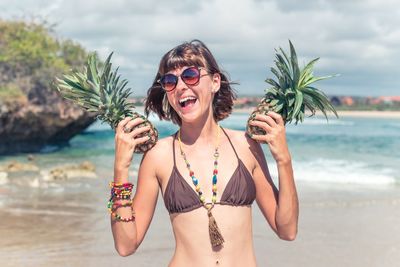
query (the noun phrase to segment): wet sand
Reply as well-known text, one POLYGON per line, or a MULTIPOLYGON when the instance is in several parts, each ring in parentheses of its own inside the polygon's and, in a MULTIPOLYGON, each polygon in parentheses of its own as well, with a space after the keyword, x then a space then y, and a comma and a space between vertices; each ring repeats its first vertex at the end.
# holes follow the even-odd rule
MULTIPOLYGON (((55 188, 39 189, 2 187, 0 191, 0 215, 2 219, 0 226, 0 266, 38 266, 43 267, 52 266, 167 266, 174 250, 174 240, 168 215, 161 198, 147 236, 136 254, 125 258, 119 257, 114 249, 107 211, 105 207, 108 195, 107 180, 82 180, 76 190, 76 181, 55 188), (26 196, 20 193, 29 192, 26 196)), ((400 261, 400 189, 398 185, 371 187, 351 185, 320 185, 303 182, 298 184, 300 204, 299 234, 294 242, 280 241, 271 230, 254 202, 253 208, 254 242, 259 266, 322 266, 326 267, 347 266, 358 267, 378 266, 395 267, 400 261)))

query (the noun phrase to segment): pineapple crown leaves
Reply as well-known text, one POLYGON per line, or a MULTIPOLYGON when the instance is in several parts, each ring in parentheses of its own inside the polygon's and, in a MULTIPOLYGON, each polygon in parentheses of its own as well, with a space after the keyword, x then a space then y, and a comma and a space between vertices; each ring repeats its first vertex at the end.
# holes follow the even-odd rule
POLYGON ((93 53, 88 56, 87 62, 82 71, 75 71, 71 74, 65 75, 61 78, 57 78, 58 85, 57 89, 61 93, 63 97, 72 101, 88 111, 97 113, 97 116, 101 121, 109 123, 114 130, 119 121, 128 116, 132 116, 134 107, 133 103, 126 101, 131 93, 131 89, 127 87, 128 82, 126 79, 122 79, 118 73, 119 68, 116 68, 113 72, 111 60, 113 53, 111 53, 103 64, 99 63, 96 53, 93 53))
POLYGON ((313 66, 320 58, 316 58, 307 63, 301 70, 299 66, 296 52, 294 47, 289 39, 290 52, 290 56, 281 48, 275 49, 276 53, 274 62, 276 66, 271 68, 271 72, 276 76, 276 80, 270 78, 265 81, 273 87, 267 90, 263 101, 269 104, 274 111, 280 113, 286 122, 292 122, 294 119, 296 124, 303 121, 305 108, 308 108, 311 112, 311 116, 315 115, 316 110, 321 110, 325 117, 328 119, 326 111, 330 110, 338 117, 336 111, 326 95, 320 90, 310 85, 315 82, 337 76, 333 75, 318 77, 313 76, 313 66))

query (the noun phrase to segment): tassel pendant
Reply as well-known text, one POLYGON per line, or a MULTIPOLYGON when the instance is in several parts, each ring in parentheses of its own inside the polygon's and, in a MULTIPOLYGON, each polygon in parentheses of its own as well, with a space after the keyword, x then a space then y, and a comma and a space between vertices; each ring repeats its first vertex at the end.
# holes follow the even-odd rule
POLYGON ((210 240, 213 247, 221 246, 225 241, 215 220, 215 219, 212 214, 211 209, 208 209, 209 225, 209 230, 210 240))

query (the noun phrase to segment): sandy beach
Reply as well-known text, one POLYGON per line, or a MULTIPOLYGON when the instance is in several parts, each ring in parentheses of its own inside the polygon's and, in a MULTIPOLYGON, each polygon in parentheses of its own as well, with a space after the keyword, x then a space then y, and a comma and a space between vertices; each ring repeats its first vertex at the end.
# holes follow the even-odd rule
MULTIPOLYGON (((400 187, 372 187, 312 185, 305 183, 298 183, 301 212, 297 239, 292 242, 279 240, 269 227, 259 211, 257 205, 253 205, 254 242, 259 266, 305 266, 334 267, 338 266, 369 267, 381 266, 394 267, 400 262, 400 187)), ((119 257, 114 249, 109 223, 108 215, 104 207, 104 198, 107 194, 106 190, 102 190, 102 194, 89 194, 79 197, 66 194, 57 197, 44 193, 31 196, 31 204, 23 204, 16 202, 12 205, 1 209, 0 242, 0 265, 4 267, 19 266, 72 266, 76 267, 85 266, 167 266, 174 250, 174 243, 168 215, 160 197, 153 221, 145 240, 137 253, 126 258, 119 257)), ((105 187, 106 181, 95 181, 100 189, 105 187)))

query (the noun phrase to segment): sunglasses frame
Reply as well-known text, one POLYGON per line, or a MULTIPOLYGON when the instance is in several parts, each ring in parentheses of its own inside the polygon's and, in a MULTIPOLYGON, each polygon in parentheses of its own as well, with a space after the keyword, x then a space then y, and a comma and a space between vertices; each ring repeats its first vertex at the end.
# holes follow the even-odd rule
POLYGON ((200 74, 202 69, 207 69, 203 67, 193 66, 192 66, 187 68, 179 75, 178 76, 170 73, 166 74, 165 74, 158 79, 157 81, 161 86, 163 90, 167 92, 171 92, 175 90, 179 80, 179 78, 188 86, 193 86, 197 85, 200 81, 201 78, 205 76, 210 75, 210 73, 202 74, 200 74), (199 74, 198 79, 195 84, 188 84, 182 79, 182 75, 185 71, 189 69, 193 69, 193 68, 197 69, 199 74), (166 90, 161 82, 161 81, 165 76, 166 75, 172 75, 176 77, 176 81, 175 84, 173 88, 169 90, 166 90))

